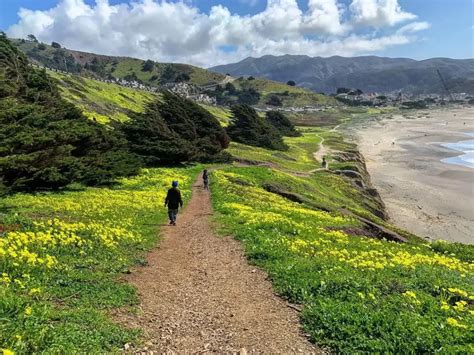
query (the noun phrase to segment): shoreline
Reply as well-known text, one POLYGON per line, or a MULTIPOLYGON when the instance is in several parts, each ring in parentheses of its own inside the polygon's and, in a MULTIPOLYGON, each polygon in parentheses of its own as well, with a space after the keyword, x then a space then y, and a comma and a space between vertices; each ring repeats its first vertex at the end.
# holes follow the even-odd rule
POLYGON ((373 186, 379 191, 392 223, 412 233, 428 240, 443 240, 468 244, 474 244, 474 169, 441 161, 445 159, 459 156, 462 152, 455 151, 441 145, 469 139, 465 133, 474 133, 474 108, 447 108, 443 109, 401 112, 358 123, 350 129, 355 137, 360 151, 364 157, 373 186))

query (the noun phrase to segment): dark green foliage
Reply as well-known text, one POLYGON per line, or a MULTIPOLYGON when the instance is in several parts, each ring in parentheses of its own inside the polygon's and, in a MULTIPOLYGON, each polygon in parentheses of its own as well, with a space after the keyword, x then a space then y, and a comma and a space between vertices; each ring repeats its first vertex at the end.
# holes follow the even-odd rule
POLYGON ((141 82, 140 78, 139 80, 135 72, 132 72, 132 73, 125 75, 123 79, 130 82, 135 81, 141 83, 141 82))
POLYGON ((151 60, 146 60, 148 61, 143 62, 142 67, 142 71, 149 72, 153 71, 155 63, 151 60))
MULTIPOLYGON (((82 67, 79 63, 77 63, 72 55, 67 53, 64 49, 57 49, 54 54, 52 62, 51 67, 64 71, 68 72, 77 73, 81 71, 82 67)), ((40 44, 37 48, 39 49, 40 44)))
POLYGON ((292 122, 282 113, 278 111, 270 111, 266 113, 266 120, 283 136, 289 136, 296 137, 302 135, 295 128, 292 122))
POLYGON ((227 132, 232 140, 249 145, 267 148, 277 150, 285 150, 289 148, 284 143, 282 137, 275 127, 268 123, 263 119, 259 117, 256 111, 251 107, 247 105, 234 105, 232 109, 233 118, 231 123, 227 128, 227 132))
POLYGON ((230 82, 225 85, 225 89, 229 94, 230 95, 235 95, 237 92, 236 87, 230 82))
POLYGON ((51 47, 58 49, 62 48, 60 47, 62 46, 58 43, 53 41, 51 44, 51 47))
POLYGON ((189 74, 187 73, 181 73, 179 74, 178 74, 175 80, 177 82, 186 82, 190 81, 191 78, 189 74))
POLYGON ((162 83, 166 83, 175 81, 177 74, 176 70, 174 69, 172 65, 167 65, 164 70, 161 76, 161 81, 162 83))
POLYGON ((287 85, 292 86, 296 86, 296 85, 295 81, 291 80, 287 82, 287 85))
POLYGON ((271 95, 267 102, 266 102, 267 104, 272 106, 281 107, 283 105, 282 101, 279 96, 275 95, 271 95))
POLYGON ((161 83, 183 82, 187 82, 191 80, 191 72, 188 67, 184 65, 174 64, 168 64, 163 71, 161 75, 161 83))
POLYGON ((252 76, 249 76, 247 80, 251 81, 256 79, 252 76))
POLYGON ((417 100, 419 101, 407 101, 403 102, 403 106, 400 108, 407 109, 426 109, 427 107, 426 103, 422 100, 417 100))
POLYGON ((100 76, 105 76, 107 73, 106 67, 106 63, 105 62, 100 60, 96 57, 94 57, 90 63, 86 63, 85 68, 99 75, 100 76))
POLYGON ((123 148, 127 142, 112 130, 94 122, 87 120, 77 108, 62 99, 55 84, 45 72, 28 67, 26 57, 13 46, 5 36, 0 36, 0 139, 2 143, 0 147, 0 189, 10 191, 48 189, 57 189, 73 182, 80 182, 88 184, 99 184, 107 182, 120 175, 128 175, 137 172, 136 160, 123 148))
POLYGON ((27 35, 27 39, 30 41, 37 43, 38 43, 38 41, 36 37, 32 34, 28 34, 30 35, 27 35))
POLYGON ((253 88, 246 88, 248 89, 244 89, 238 93, 238 103, 248 105, 254 105, 258 103, 260 99, 260 95, 261 96, 259 92, 253 88))
POLYGON ((45 50, 47 48, 45 44, 43 43, 41 43, 38 45, 38 49, 41 50, 45 50))
POLYGON ((147 165, 151 166, 159 164, 172 164, 194 160, 209 161, 229 145, 229 139, 226 133, 214 116, 200 106, 189 100, 185 99, 166 91, 163 95, 163 100, 154 102, 149 105, 145 113, 135 115, 132 121, 125 124, 122 128, 129 141, 131 150, 143 158, 147 165))
POLYGON ((244 103, 249 105, 258 103, 260 98, 260 94, 253 89, 248 90, 246 89, 240 91, 231 83, 227 83, 224 87, 217 85, 213 91, 209 90, 205 92, 208 96, 214 97, 219 105, 231 106, 237 103, 244 103))

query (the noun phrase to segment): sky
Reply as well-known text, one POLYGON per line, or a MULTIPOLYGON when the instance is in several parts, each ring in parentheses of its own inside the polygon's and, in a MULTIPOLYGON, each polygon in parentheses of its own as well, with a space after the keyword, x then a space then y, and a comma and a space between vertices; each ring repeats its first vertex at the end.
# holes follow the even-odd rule
POLYGON ((134 57, 164 62, 178 62, 198 65, 204 67, 235 62, 251 56, 295 54, 326 57, 335 55, 348 56, 373 55, 422 59, 434 57, 473 58, 474 44, 474 0, 0 0, 0 29, 11 37, 22 38, 32 33, 41 41, 48 43, 55 41, 68 48, 102 54, 134 57))

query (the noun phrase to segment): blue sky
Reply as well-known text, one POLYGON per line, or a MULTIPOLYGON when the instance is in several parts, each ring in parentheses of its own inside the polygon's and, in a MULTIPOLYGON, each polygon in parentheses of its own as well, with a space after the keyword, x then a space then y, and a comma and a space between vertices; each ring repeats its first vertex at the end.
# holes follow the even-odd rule
POLYGON ((474 45, 473 36, 474 0, 273 0, 273 6, 267 8, 267 0, 188 0, 181 3, 170 1, 171 6, 162 6, 162 0, 138 0, 134 2, 155 2, 155 5, 137 5, 132 12, 132 7, 121 7, 117 14, 105 20, 114 11, 114 6, 130 2, 129 0, 99 0, 107 3, 107 10, 100 10, 95 0, 0 0, 0 28, 12 36, 22 36, 34 30, 39 39, 48 42, 56 39, 70 48, 113 54, 152 58, 156 60, 179 61, 203 65, 237 61, 249 55, 256 56, 267 54, 307 54, 313 56, 377 54, 384 56, 423 59, 433 57, 472 58, 474 45), (387 2, 397 3, 398 9, 386 9, 375 17, 370 17, 370 5, 377 4, 380 11, 387 2), (32 16, 18 16, 19 8, 43 11, 32 16), (279 10, 288 12, 289 21, 278 22, 279 10), (319 12, 311 12, 307 1, 313 1, 319 12), (68 17, 71 12, 84 17, 68 17), (215 10, 220 5, 219 9, 226 8, 228 13, 215 10), (296 8, 302 14, 292 16, 296 8), (123 23, 122 28, 113 23, 118 21, 123 23), (75 27, 76 32, 63 30, 75 27), (170 16, 179 20, 168 21, 170 16), (242 28, 248 28, 247 34, 242 28))

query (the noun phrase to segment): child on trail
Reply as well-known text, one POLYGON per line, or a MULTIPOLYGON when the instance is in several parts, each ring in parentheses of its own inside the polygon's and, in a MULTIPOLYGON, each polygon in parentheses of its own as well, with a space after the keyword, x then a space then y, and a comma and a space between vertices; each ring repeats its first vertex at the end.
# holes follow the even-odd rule
POLYGON ((209 190, 209 177, 208 170, 206 169, 204 169, 202 177, 203 177, 204 188, 205 190, 209 190))
POLYGON ((165 207, 168 207, 169 224, 175 226, 179 207, 183 208, 183 203, 180 192, 178 188, 178 181, 172 181, 172 188, 169 189, 165 200, 165 207))

